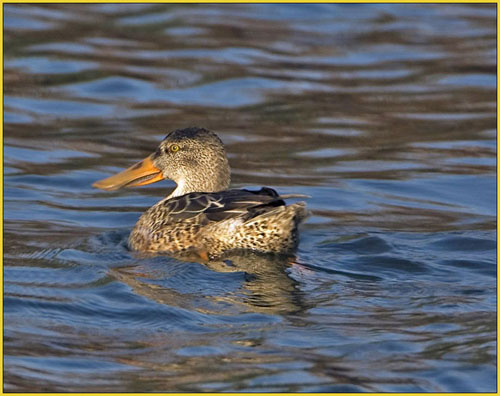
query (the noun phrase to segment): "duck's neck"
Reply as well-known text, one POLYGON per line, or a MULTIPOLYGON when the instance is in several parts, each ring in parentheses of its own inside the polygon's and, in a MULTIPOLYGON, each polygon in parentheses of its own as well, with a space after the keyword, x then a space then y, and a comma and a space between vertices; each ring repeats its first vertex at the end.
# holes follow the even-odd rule
POLYGON ((189 192, 185 190, 185 181, 186 180, 182 179, 177 183, 177 185, 173 192, 166 198, 171 198, 183 195, 189 192))
POLYGON ((226 160, 223 166, 214 167, 207 171, 202 171, 198 173, 194 173, 190 174, 190 177, 181 177, 176 181, 177 185, 176 189, 167 197, 170 198, 177 197, 192 192, 216 192, 228 189, 230 182, 230 170, 226 160))

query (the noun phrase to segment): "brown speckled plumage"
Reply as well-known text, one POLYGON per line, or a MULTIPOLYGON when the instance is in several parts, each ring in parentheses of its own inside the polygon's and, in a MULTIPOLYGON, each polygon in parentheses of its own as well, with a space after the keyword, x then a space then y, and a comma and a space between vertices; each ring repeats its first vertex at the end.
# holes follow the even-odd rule
MULTIPOLYGON (((214 133, 202 128, 188 128, 170 133, 161 143, 155 153, 149 157, 153 166, 147 177, 141 176, 136 179, 135 186, 148 183, 147 178, 168 178, 176 181, 177 187, 171 195, 154 205, 143 214, 130 234, 129 243, 131 249, 142 252, 162 252, 174 254, 196 254, 205 259, 220 257, 223 253, 233 250, 247 249, 267 253, 290 253, 298 246, 298 225, 307 215, 305 203, 301 202, 286 206, 283 198, 275 190, 265 187, 255 191, 240 189, 228 190, 230 173, 225 151, 221 141, 214 133)), ((94 184, 99 188, 114 189, 134 182, 115 181, 116 176, 94 184)), ((135 171, 142 164, 128 169, 135 171)))

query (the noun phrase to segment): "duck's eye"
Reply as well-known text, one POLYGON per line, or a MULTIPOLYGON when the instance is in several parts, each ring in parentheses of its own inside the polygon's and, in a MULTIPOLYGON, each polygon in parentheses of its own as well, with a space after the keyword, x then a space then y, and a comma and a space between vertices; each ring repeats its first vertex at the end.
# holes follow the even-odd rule
POLYGON ((180 149, 179 145, 175 144, 174 144, 170 146, 170 151, 172 152, 176 152, 180 150, 180 149))

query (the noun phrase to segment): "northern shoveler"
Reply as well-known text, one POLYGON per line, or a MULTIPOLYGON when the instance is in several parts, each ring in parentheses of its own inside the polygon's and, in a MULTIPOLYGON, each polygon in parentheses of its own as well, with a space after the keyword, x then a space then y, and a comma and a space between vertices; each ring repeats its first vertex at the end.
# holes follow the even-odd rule
POLYGON ((206 260, 218 258, 225 252, 243 249, 269 253, 290 254, 298 244, 298 225, 308 214, 303 201, 286 206, 284 199, 302 196, 298 195, 280 195, 273 189, 264 187, 256 191, 241 189, 228 189, 230 182, 230 170, 224 146, 216 134, 206 129, 193 127, 173 131, 166 136, 154 153, 143 160, 118 174, 96 182, 92 186, 107 190, 114 190, 127 186, 140 186, 166 179, 174 180, 178 185, 172 193, 142 214, 129 237, 129 245, 132 250, 143 252, 196 255, 206 260))

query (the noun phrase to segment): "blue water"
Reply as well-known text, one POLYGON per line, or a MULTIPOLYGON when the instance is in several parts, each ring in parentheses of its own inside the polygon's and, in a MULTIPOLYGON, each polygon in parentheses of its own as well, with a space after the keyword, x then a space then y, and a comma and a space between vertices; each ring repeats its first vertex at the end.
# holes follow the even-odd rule
POLYGON ((492 4, 295 4, 5 4, 4 13, 4 391, 13 392, 496 392, 496 245, 496 6, 492 4), (128 250, 127 236, 141 213, 171 191, 175 183, 168 181, 141 188, 106 192, 91 188, 92 183, 124 168, 151 153, 168 131, 196 124, 216 131, 225 143, 231 164, 233 188, 270 186, 281 192, 309 194, 308 207, 314 213, 301 228, 301 242, 295 257, 284 259, 250 253, 211 263, 184 262, 168 256, 143 257, 128 250))

